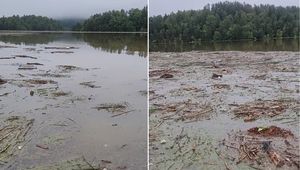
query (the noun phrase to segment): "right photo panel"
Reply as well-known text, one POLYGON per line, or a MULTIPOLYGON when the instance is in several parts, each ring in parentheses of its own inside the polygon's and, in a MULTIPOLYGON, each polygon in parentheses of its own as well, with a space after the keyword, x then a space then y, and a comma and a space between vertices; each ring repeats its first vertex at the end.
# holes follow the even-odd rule
POLYGON ((273 1, 268 0, 234 1, 220 1, 178 0, 168 1, 150 0, 149 7, 149 43, 150 47, 149 60, 149 170, 198 169, 232 170, 243 169, 299 169, 300 163, 299 151, 300 83, 299 67, 300 63, 299 42, 299 0, 273 1))

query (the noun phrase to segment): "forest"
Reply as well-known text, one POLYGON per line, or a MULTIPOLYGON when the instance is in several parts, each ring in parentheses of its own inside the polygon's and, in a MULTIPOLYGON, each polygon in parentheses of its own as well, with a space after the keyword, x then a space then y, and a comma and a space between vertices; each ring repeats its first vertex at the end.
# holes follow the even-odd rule
POLYGON ((57 20, 46 17, 31 15, 26 15, 22 16, 16 15, 9 17, 4 17, 0 18, 0 30, 22 30, 45 31, 58 31, 62 30, 85 31, 92 31, 115 32, 147 32, 147 6, 142 9, 131 9, 127 11, 123 10, 114 10, 102 13, 96 14, 85 20, 81 19, 63 19, 57 20))
POLYGON ((31 30, 35 31, 48 30, 62 30, 62 26, 56 21, 52 19, 46 17, 31 15, 23 15, 25 16, 13 15, 15 16, 8 17, 4 17, 4 16, 0 18, 0 30, 31 30))
POLYGON ((132 9, 128 11, 122 10, 114 10, 106 12, 100 14, 96 14, 92 16, 88 19, 82 23, 77 24, 73 29, 75 31, 99 31, 128 32, 146 32, 147 30, 147 7, 142 8, 144 9, 132 9))
POLYGON ((149 23, 150 29, 150 38, 151 42, 169 42, 180 41, 189 42, 212 41, 223 41, 246 40, 278 39, 287 37, 292 38, 299 38, 299 7, 292 6, 290 7, 285 7, 270 5, 255 5, 253 6, 248 4, 236 2, 220 2, 212 5, 207 5, 201 10, 194 10, 180 11, 162 16, 161 15, 150 17, 149 23))

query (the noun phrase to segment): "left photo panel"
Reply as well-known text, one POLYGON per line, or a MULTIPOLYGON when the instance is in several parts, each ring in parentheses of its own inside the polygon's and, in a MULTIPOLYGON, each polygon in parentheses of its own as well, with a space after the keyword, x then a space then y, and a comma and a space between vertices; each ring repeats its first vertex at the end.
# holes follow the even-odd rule
POLYGON ((22 2, 18 0, 1 1, 0 20, 0 169, 14 170, 19 169, 44 170, 48 169, 79 170, 129 169, 134 170, 147 169, 147 68, 148 56, 147 39, 148 11, 147 0, 126 0, 122 1, 88 0, 83 1, 63 0, 47 0, 43 1, 29 0, 22 2))

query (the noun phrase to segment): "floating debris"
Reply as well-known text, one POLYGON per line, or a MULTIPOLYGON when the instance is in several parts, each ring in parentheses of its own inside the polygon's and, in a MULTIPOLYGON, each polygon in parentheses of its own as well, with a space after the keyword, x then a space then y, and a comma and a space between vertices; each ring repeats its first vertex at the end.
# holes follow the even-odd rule
POLYGON ((267 78, 267 74, 264 74, 260 75, 255 75, 251 76, 252 78, 260 80, 265 80, 267 78))
POLYGON ((29 51, 35 51, 37 49, 35 48, 24 48, 24 50, 29 51))
POLYGON ((0 59, 15 59, 17 57, 0 57, 0 59))
POLYGON ((244 121, 253 121, 264 116, 272 117, 280 114, 284 112, 287 108, 287 103, 283 101, 254 101, 256 102, 251 102, 241 105, 237 108, 233 110, 234 114, 238 117, 244 117, 244 121))
POLYGON ((8 83, 7 82, 7 81, 0 78, 0 85, 8 83))
POLYGON ((79 49, 79 47, 45 47, 45 49, 58 49, 62 50, 73 49, 79 49))
POLYGON ((27 63, 27 65, 43 65, 45 64, 37 63, 27 63))
POLYGON ((81 68, 76 66, 70 65, 58 65, 57 67, 63 72, 68 72, 78 70, 84 70, 81 68))
POLYGON ((228 139, 221 140, 221 146, 226 157, 234 159, 236 164, 243 162, 256 169, 267 169, 265 168, 273 169, 277 167, 285 167, 282 169, 292 168, 299 168, 300 159, 299 152, 299 148, 295 147, 297 143, 293 137, 294 135, 289 131, 275 126, 271 126, 266 128, 259 128, 257 127, 247 130, 247 132, 233 132, 232 134, 228 134, 228 139), (285 138, 290 136, 289 141, 280 139, 285 138), (237 156, 237 158, 232 158, 233 156, 237 156))
POLYGON ((165 115, 161 118, 165 120, 170 120, 172 119, 176 121, 182 121, 186 123, 198 121, 203 119, 207 119, 211 116, 210 115, 209 113, 213 112, 213 108, 209 105, 204 105, 199 103, 195 103, 188 100, 189 101, 180 102, 169 104, 160 105, 156 105, 155 110, 155 111, 159 111, 165 115))
POLYGON ((102 104, 96 107, 92 107, 95 109, 100 110, 105 110, 112 113, 114 114, 110 117, 115 117, 123 115, 133 111, 135 110, 127 110, 129 106, 128 107, 128 103, 124 102, 124 103, 115 104, 111 104, 107 103, 108 104, 102 104))
POLYGON ((95 81, 91 81, 87 82, 83 82, 79 84, 85 86, 92 88, 101 88, 101 86, 94 85, 93 83, 95 83, 95 81))
POLYGON ((23 80, 26 82, 32 84, 57 84, 57 82, 52 80, 48 80, 36 79, 30 79, 28 80, 23 80))
POLYGON ((106 110, 106 111, 114 113, 115 112, 122 112, 126 111, 127 107, 128 107, 128 103, 124 102, 126 103, 121 103, 115 104, 111 103, 101 104, 98 106, 93 108, 95 109, 100 110, 106 110))
POLYGON ((179 72, 177 70, 167 69, 162 69, 160 70, 154 70, 149 72, 149 76, 152 77, 160 76, 158 77, 160 77, 165 74, 174 74, 179 72))
POLYGON ((68 93, 66 92, 60 91, 58 92, 54 92, 51 94, 55 97, 66 96, 70 94, 68 91, 68 93))
POLYGON ((61 53, 66 54, 75 53, 72 51, 53 51, 50 53, 54 54, 57 53, 61 53))
POLYGON ((7 162, 10 158, 18 153, 17 150, 18 150, 22 149, 22 145, 24 142, 26 138, 25 138, 32 126, 34 121, 34 119, 26 119, 26 117, 15 116, 11 116, 6 119, 1 119, 0 122, 0 141, 1 139, 0 146, 0 161, 3 162, 7 162))
POLYGON ((280 128, 276 126, 271 126, 269 127, 255 127, 248 130, 248 135, 252 136, 256 136, 271 137, 281 137, 285 138, 290 137, 294 137, 293 133, 291 131, 280 128))
POLYGON ((143 96, 147 96, 148 94, 147 90, 142 90, 138 92, 143 96))
POLYGON ((213 87, 215 89, 225 89, 230 90, 230 85, 226 84, 214 84, 213 87))
POLYGON ((53 77, 57 78, 66 77, 71 77, 68 75, 60 74, 46 73, 39 73, 37 74, 31 74, 32 76, 47 77, 53 77))
POLYGON ((0 45, 0 48, 18 48, 14 46, 4 45, 0 45))
POLYGON ((212 79, 219 79, 223 77, 223 75, 214 73, 213 72, 212 79))
POLYGON ((48 146, 39 144, 36 144, 36 147, 46 150, 50 149, 49 148, 48 146))
POLYGON ((172 78, 175 76, 171 74, 164 74, 159 77, 161 78, 166 78, 164 79, 172 78))
POLYGON ((12 92, 8 92, 1 94, 0 93, 0 97, 6 96, 15 92, 16 92, 16 90, 12 92))
POLYGON ((37 69, 37 67, 33 65, 23 64, 25 65, 21 65, 17 68, 20 70, 30 70, 37 69))
POLYGON ((22 58, 28 58, 33 59, 37 59, 37 57, 35 57, 24 55, 15 55, 15 57, 22 58))

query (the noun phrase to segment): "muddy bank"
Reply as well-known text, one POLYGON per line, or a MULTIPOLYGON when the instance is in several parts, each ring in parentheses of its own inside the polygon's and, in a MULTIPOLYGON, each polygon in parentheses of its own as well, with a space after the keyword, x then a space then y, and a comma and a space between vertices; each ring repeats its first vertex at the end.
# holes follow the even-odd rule
POLYGON ((194 51, 181 53, 164 53, 156 52, 150 53, 150 137, 150 169, 196 169, 200 168, 205 169, 264 169, 269 168, 298 169, 300 161, 299 152, 299 59, 299 52, 246 52, 232 51, 200 52, 194 51))

